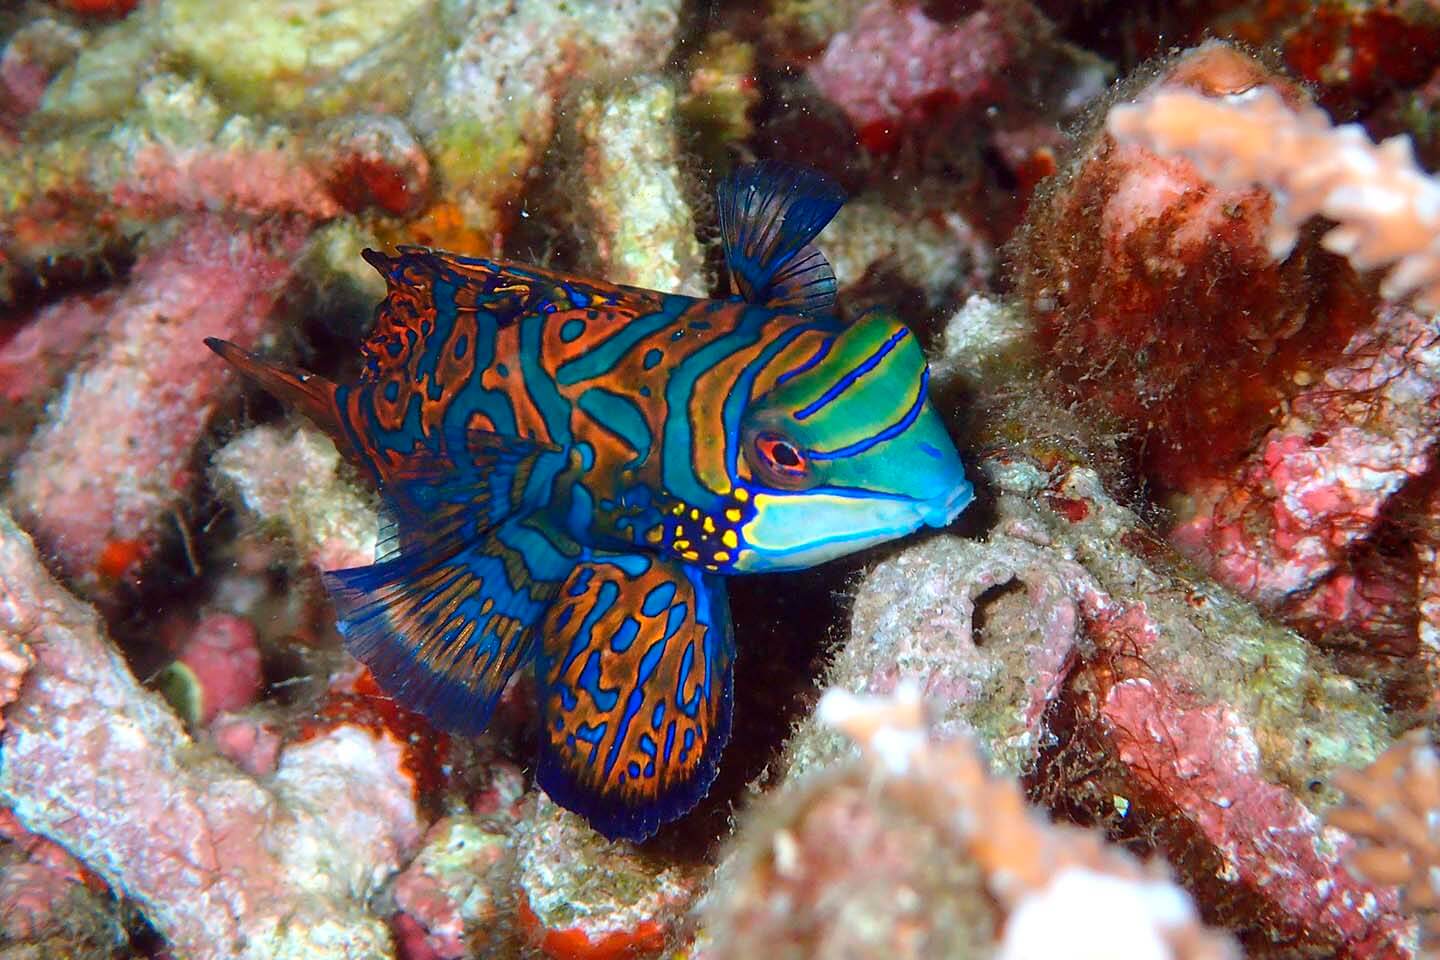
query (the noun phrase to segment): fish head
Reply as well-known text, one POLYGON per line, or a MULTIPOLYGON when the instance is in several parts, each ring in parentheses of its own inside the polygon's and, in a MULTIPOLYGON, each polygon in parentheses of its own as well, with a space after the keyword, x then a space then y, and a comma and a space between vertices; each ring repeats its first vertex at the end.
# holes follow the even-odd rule
POLYGON ((876 308, 833 336, 817 359, 776 380, 774 387, 748 405, 741 423, 741 477, 749 506, 734 567, 749 571, 805 568, 909 533, 923 526, 946 527, 974 496, 958 452, 928 397, 929 369, 915 335, 890 312, 876 308))

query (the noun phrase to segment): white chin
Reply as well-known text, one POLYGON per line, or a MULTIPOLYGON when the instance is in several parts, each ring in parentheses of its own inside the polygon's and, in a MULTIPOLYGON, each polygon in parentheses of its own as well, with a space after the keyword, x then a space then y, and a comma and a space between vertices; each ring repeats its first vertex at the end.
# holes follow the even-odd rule
POLYGON ((914 531, 926 522, 926 509, 917 501, 866 499, 827 495, 806 494, 797 496, 756 495, 757 518, 746 529, 746 553, 736 569, 747 571, 804 569, 903 536, 914 531))

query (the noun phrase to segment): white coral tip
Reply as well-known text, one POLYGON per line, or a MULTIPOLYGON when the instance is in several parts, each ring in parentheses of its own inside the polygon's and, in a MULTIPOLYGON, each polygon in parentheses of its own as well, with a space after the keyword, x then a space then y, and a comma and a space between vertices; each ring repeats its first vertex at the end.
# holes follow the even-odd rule
POLYGON ((819 720, 840 731, 857 743, 866 754, 876 760, 891 774, 903 774, 911 768, 914 759, 925 747, 927 732, 923 703, 918 686, 911 681, 902 681, 890 696, 861 696, 839 688, 830 688, 822 697, 817 710, 819 720))

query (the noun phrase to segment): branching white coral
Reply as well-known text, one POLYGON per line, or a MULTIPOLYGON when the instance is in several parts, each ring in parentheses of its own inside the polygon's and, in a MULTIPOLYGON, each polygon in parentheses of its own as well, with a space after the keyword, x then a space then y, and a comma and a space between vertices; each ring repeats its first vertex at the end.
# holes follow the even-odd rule
POLYGON ((1376 146, 1357 123, 1334 126, 1324 111, 1314 106, 1292 109, 1273 88, 1260 86, 1234 95, 1215 99, 1184 90, 1161 90, 1136 103, 1114 107, 1106 125, 1114 138, 1163 152, 1184 154, 1207 177, 1225 186, 1262 185, 1272 193, 1275 205, 1268 238, 1272 255, 1283 258, 1294 245, 1301 223, 1318 214, 1338 222, 1321 240, 1325 248, 1347 257, 1359 270, 1393 265, 1380 288, 1383 295, 1393 301, 1410 297, 1421 310, 1440 310, 1440 182, 1418 167, 1409 138, 1397 135, 1376 146))

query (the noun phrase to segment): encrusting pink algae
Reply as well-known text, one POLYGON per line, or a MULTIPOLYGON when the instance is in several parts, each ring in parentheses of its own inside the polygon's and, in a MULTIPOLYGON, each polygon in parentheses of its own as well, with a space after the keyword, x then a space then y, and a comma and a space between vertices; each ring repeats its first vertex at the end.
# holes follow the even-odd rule
POLYGON ((471 957, 632 958, 1419 958, 1438 951, 1440 653, 1440 6, 1375 0, 1230 0, 1204 3, 639 0, 514 3, 497 0, 23 0, 0 12, 0 890, 0 958, 455 960, 471 957), (877 305, 897 312, 926 351, 929 398, 964 456, 977 498, 952 525, 801 572, 730 579, 737 648, 731 742, 705 799, 643 844, 608 839, 536 786, 537 679, 521 669, 478 737, 440 731, 345 652, 322 576, 373 562, 389 516, 383 497, 325 433, 239 381, 202 343, 210 338, 352 383, 384 284, 360 253, 416 244, 694 297, 730 296, 714 185, 756 159, 815 167, 850 197, 815 242, 833 266, 842 323, 877 305))

